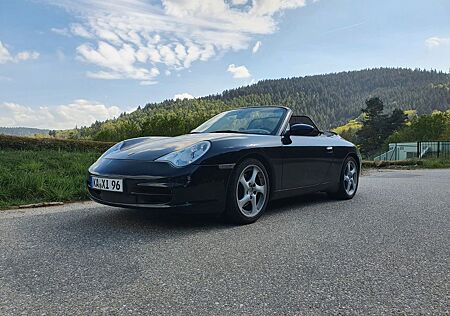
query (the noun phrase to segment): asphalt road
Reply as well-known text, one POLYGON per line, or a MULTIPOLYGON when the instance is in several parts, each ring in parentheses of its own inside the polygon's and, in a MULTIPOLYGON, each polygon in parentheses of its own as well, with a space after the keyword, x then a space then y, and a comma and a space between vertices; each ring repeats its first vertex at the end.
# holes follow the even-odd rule
POLYGON ((136 314, 175 315, 318 315, 329 314, 378 315, 382 314, 409 315, 430 314, 437 315, 450 314, 450 170, 377 171, 363 177, 356 197, 350 201, 333 201, 320 194, 273 203, 267 213, 255 224, 238 227, 223 224, 214 218, 202 216, 173 216, 99 206, 89 203, 23 211, 0 212, 0 315, 53 315, 96 314, 113 315, 136 314))

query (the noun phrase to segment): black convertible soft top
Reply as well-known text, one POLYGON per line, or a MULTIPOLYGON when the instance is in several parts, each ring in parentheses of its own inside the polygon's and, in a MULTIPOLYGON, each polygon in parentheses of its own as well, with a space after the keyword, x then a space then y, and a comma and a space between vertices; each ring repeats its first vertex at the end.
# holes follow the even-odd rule
POLYGON ((312 126, 319 130, 319 129, 317 126, 310 117, 303 115, 295 116, 297 115, 292 115, 289 122, 290 125, 299 124, 307 124, 312 126))

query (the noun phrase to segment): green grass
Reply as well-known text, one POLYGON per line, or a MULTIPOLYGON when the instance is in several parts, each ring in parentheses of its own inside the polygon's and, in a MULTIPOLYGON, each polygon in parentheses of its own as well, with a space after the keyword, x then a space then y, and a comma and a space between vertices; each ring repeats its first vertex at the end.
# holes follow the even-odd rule
POLYGON ((431 169, 442 168, 450 168, 450 159, 438 159, 432 158, 434 159, 425 159, 424 158, 422 167, 431 169))
POLYGON ((408 169, 427 169, 446 168, 450 168, 450 159, 426 158, 428 159, 422 159, 418 160, 416 159, 396 161, 362 161, 363 168, 369 169, 374 168, 379 168, 408 169))
POLYGON ((88 167, 101 155, 101 151, 71 151, 45 150, 0 150, 0 209, 3 209, 24 204, 46 202, 87 200, 85 180, 88 167))

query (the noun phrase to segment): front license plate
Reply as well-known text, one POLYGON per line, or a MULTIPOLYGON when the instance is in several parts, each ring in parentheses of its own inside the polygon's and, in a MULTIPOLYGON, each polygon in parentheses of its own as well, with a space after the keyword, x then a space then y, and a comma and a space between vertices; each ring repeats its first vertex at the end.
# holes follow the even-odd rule
POLYGON ((123 181, 124 180, 120 179, 103 178, 91 176, 90 179, 91 188, 101 190, 119 192, 123 192, 123 181))

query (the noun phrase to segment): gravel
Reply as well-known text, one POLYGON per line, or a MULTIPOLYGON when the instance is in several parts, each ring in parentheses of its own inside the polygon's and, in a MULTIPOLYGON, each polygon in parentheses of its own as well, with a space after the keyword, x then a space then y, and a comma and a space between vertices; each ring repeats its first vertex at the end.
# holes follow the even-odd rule
POLYGON ((0 211, 0 315, 219 315, 318 315, 329 314, 352 315, 437 315, 450 314, 450 170, 417 170, 405 171, 374 171, 361 178, 360 190, 352 201, 332 201, 322 194, 317 194, 274 202, 264 216, 255 224, 239 227, 227 225, 210 216, 165 214, 100 206, 91 202, 37 209, 0 211))

